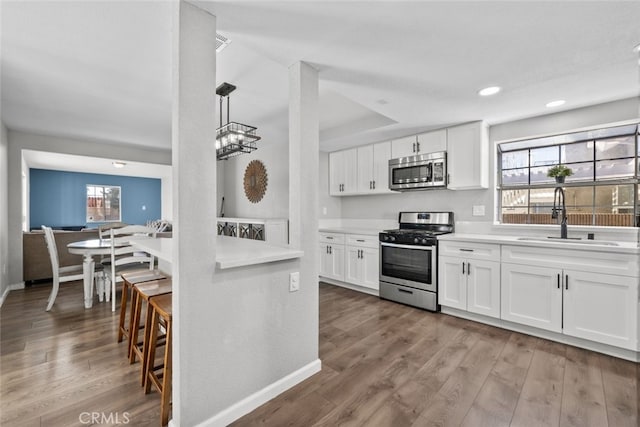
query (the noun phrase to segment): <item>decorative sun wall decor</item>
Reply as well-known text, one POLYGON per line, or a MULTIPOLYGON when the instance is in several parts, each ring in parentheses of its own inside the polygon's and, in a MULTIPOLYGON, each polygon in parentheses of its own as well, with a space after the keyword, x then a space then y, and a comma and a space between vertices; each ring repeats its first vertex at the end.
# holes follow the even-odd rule
POLYGON ((258 203, 263 198, 267 188, 268 178, 266 169, 263 163, 258 160, 252 160, 247 166, 244 176, 244 189, 246 197, 253 203, 258 203))

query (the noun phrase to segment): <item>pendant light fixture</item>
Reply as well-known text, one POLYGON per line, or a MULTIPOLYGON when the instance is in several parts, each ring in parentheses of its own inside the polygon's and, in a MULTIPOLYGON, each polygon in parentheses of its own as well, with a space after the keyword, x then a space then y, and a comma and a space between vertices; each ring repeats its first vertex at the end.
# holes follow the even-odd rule
POLYGON ((257 128, 243 124, 229 121, 229 94, 235 90, 236 86, 225 82, 216 88, 216 93, 220 98, 220 126, 216 132, 216 146, 217 160, 226 160, 232 157, 245 153, 249 153, 257 149, 256 142, 262 138, 255 133, 257 128), (223 100, 226 98, 227 104, 227 123, 222 125, 222 115, 223 100))

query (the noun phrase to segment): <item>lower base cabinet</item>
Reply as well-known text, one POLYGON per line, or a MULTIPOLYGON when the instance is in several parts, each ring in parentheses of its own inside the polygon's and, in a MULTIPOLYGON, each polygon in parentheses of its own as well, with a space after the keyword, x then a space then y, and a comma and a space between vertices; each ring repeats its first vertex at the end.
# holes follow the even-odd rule
POLYGON ((319 274, 324 277, 336 280, 344 280, 344 256, 345 252, 344 245, 321 243, 319 252, 320 260, 319 264, 320 268, 319 274))
POLYGON ((379 252, 377 236, 321 232, 320 235, 319 276, 379 291, 379 252))
POLYGON ((370 248, 353 246, 346 246, 346 258, 345 281, 357 285, 378 290, 379 288, 379 250, 370 248))
POLYGON ((440 276, 439 289, 439 304, 496 318, 500 317, 500 262, 442 256, 439 261, 440 276))
POLYGON ((502 263, 502 290, 501 303, 502 319, 534 327, 632 350, 637 350, 638 278, 605 274, 568 269, 563 269, 506 263, 502 263))

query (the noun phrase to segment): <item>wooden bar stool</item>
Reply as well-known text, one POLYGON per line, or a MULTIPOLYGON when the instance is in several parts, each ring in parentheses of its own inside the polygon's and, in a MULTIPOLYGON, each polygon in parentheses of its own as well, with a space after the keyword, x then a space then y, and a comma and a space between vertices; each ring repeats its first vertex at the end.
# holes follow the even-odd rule
POLYGON ((131 308, 132 312, 131 316, 129 329, 131 332, 129 338, 129 363, 134 364, 137 355, 143 363, 141 375, 141 385, 144 384, 144 360, 146 355, 144 350, 150 333, 150 329, 151 311, 149 307, 149 300, 160 295, 168 294, 172 292, 172 282, 171 277, 151 282, 144 282, 133 286, 132 306, 131 308), (146 315, 144 323, 140 327, 140 323, 142 308, 144 303, 146 303, 146 315), (141 328, 144 330, 143 338, 142 342, 138 341, 138 335, 141 328))
MULTIPOLYGON (((134 285, 145 282, 163 279, 169 276, 168 275, 158 270, 144 270, 127 272, 122 274, 123 282, 118 333, 117 342, 122 342, 124 336, 129 342, 129 328, 125 326, 126 311, 128 299, 134 285)), ((128 350, 127 355, 130 354, 128 350)))
POLYGON ((147 347, 148 353, 145 359, 145 366, 143 370, 146 374, 144 384, 146 395, 150 392, 152 383, 161 395, 161 420, 163 426, 167 424, 169 419, 170 402, 172 390, 172 294, 166 294, 151 298, 149 301, 149 308, 152 313, 151 318, 150 333, 149 342, 147 347), (155 366, 156 349, 158 345, 158 339, 162 334, 161 324, 164 323, 165 335, 165 348, 163 361, 163 365, 155 366))

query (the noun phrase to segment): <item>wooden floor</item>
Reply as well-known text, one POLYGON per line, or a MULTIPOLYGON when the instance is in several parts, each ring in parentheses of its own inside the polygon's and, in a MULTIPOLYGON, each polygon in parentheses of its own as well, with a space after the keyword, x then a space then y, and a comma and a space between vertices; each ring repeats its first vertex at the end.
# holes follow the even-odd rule
POLYGON ((81 281, 62 284, 54 306, 50 312, 44 312, 51 284, 36 285, 22 290, 11 291, 0 312, 0 426, 25 426, 60 427, 89 425, 92 415, 97 425, 160 426, 160 400, 157 391, 146 396, 140 384, 140 362, 130 365, 126 356, 126 343, 116 343, 118 313, 111 313, 111 304, 95 302, 93 308, 84 310, 81 281))
MULTIPOLYGON (((333 286, 321 284, 320 289, 320 352, 322 371, 236 422, 234 426, 428 426, 609 426, 613 427, 638 426, 638 364, 444 315, 426 312, 333 286)), ((146 396, 138 384, 139 364, 129 365, 125 357, 125 345, 116 343, 116 316, 104 302, 89 310, 83 308, 81 287, 80 283, 63 285, 53 310, 44 313, 49 286, 38 286, 11 292, 0 312, 0 426, 82 426, 89 412, 111 417, 95 425, 159 426, 159 397, 156 392, 146 396)))
POLYGON ((638 364, 584 350, 443 315, 426 312, 333 286, 320 284, 320 352, 322 371, 237 421, 234 426, 425 426, 585 426, 638 427, 638 364))

